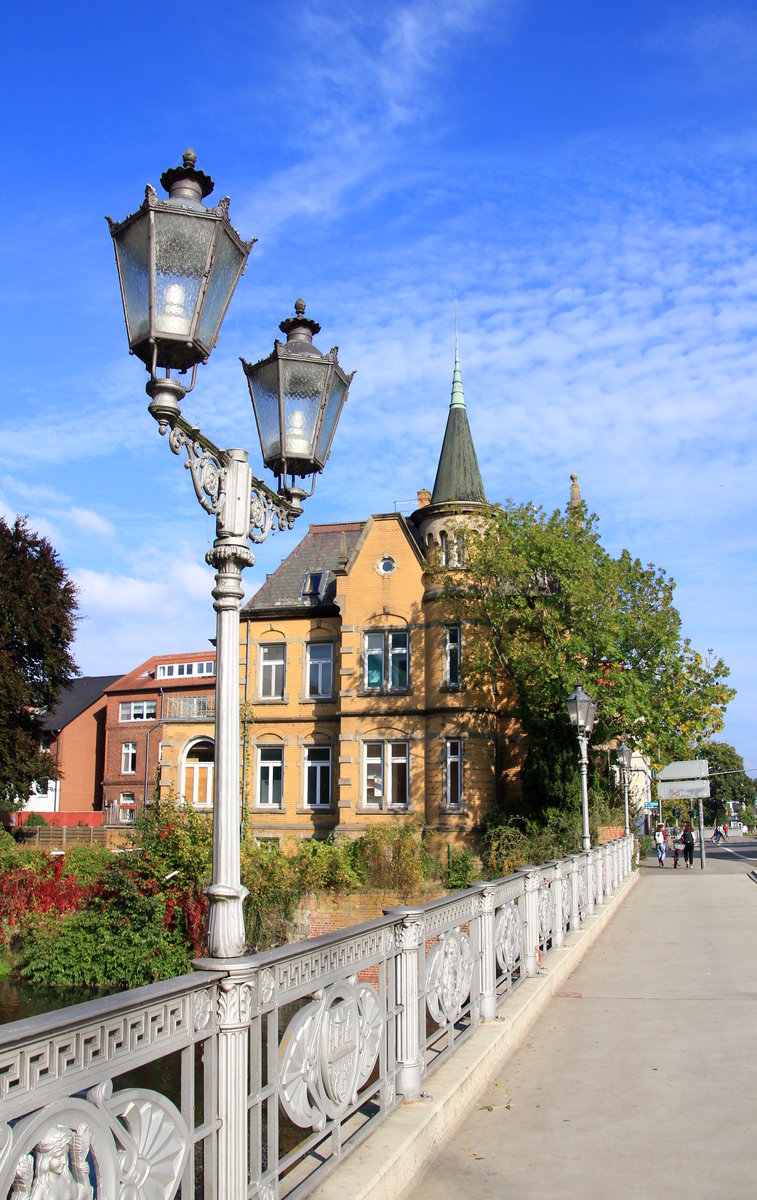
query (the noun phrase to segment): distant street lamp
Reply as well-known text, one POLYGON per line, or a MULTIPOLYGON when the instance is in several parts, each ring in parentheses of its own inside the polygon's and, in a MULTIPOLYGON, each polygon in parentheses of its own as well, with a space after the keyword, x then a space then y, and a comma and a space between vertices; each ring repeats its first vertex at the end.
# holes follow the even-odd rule
POLYGON ((616 748, 616 759, 621 769, 623 782, 624 794, 625 836, 628 837, 630 831, 629 820, 629 778, 632 756, 632 751, 623 740, 616 748))
POLYGON ((581 783, 582 813, 582 850, 591 849, 588 806, 588 742, 593 729, 596 711, 596 701, 589 696, 577 681, 574 692, 565 700, 571 724, 576 732, 579 746, 579 764, 581 783))
POLYGON ((212 882, 207 891, 210 903, 207 943, 212 958, 239 957, 245 949, 239 839, 239 615, 242 598, 241 571, 255 562, 249 543, 260 543, 275 529, 291 528, 326 461, 352 376, 343 374, 335 348, 323 355, 311 341, 321 326, 304 316, 305 303, 298 299, 295 316, 281 323, 287 345, 276 341, 271 356, 252 366, 244 361, 265 464, 279 477, 277 493, 252 474, 245 449, 221 450, 181 415, 180 402, 194 386, 198 364, 206 361, 216 343, 220 327, 254 241, 244 242, 229 222, 227 197, 212 209, 201 203, 213 190, 213 181, 195 167, 196 155, 188 149, 180 166, 165 172, 160 180, 169 197, 161 201, 149 184, 140 210, 118 223, 107 218, 113 239, 130 349, 149 369, 149 409, 174 454, 185 453, 197 499, 204 510, 216 518, 216 539, 205 560, 217 570, 212 594, 217 615, 217 648, 212 882), (188 386, 170 373, 192 371, 188 386))

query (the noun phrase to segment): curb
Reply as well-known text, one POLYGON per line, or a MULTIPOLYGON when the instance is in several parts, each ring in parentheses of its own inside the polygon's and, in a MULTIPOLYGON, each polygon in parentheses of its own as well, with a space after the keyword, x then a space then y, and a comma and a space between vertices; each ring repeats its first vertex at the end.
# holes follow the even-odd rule
POLYGON ((453 1136, 463 1117, 492 1077, 521 1043, 549 1001, 581 961, 640 878, 640 871, 634 870, 611 897, 574 934, 569 934, 563 947, 552 950, 538 976, 525 978, 504 1004, 496 1020, 480 1025, 436 1071, 425 1078, 430 1096, 422 1101, 405 1104, 396 1110, 309 1195, 315 1200, 395 1200, 407 1189, 436 1147, 453 1136))

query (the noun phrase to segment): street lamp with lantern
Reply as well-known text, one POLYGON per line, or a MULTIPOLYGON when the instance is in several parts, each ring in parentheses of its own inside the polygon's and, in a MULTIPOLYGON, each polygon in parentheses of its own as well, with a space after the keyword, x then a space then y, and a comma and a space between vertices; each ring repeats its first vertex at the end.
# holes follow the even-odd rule
POLYGON ((582 850, 589 850, 591 846, 589 827, 588 798, 588 742, 593 729, 596 712, 596 701, 586 693, 578 681, 574 690, 565 700, 571 724, 577 735, 579 748, 579 764, 581 783, 582 815, 582 850))
POLYGON ((616 758, 622 774, 624 794, 625 836, 628 837, 630 832, 629 817, 629 778, 632 756, 632 750, 623 740, 616 748, 616 758))
POLYGON ((276 493, 252 474, 245 449, 220 449, 181 415, 181 401, 194 386, 198 364, 207 360, 217 340, 221 324, 255 239, 244 241, 230 224, 228 197, 211 209, 201 203, 213 190, 213 181, 196 167, 196 154, 188 149, 181 164, 160 177, 169 199, 161 201, 149 184, 140 210, 118 223, 107 218, 113 240, 130 349, 151 373, 145 389, 150 397, 149 409, 174 454, 185 452, 196 496, 203 509, 216 518, 216 538, 205 559, 216 571, 213 596, 216 613, 216 695, 212 881, 207 891, 210 903, 207 938, 210 957, 237 958, 245 949, 239 839, 239 616, 242 598, 241 571, 255 562, 249 543, 259 544, 275 529, 291 528, 326 461, 352 376, 344 374, 337 360, 337 347, 323 355, 311 341, 321 326, 304 317, 305 302, 297 300, 295 316, 280 323, 288 342, 275 342, 273 354, 253 366, 243 360, 265 463, 279 477, 276 493), (192 370, 188 385, 171 374, 192 370))

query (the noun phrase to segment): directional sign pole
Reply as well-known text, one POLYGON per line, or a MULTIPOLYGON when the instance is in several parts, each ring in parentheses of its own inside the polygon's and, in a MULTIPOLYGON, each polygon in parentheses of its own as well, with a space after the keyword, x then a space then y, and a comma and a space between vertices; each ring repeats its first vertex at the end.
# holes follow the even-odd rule
POLYGON ((700 858, 700 869, 706 870, 706 858, 704 833, 703 810, 703 801, 700 796, 698 806, 699 828, 700 858))

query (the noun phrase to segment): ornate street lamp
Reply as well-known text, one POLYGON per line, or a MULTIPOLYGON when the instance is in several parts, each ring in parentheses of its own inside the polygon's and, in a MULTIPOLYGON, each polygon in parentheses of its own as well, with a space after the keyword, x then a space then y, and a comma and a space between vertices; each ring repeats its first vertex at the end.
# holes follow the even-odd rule
POLYGON ((579 765, 581 781, 582 813, 582 850, 591 849, 588 808, 588 742, 593 729, 596 712, 596 701, 589 696, 577 681, 574 692, 565 700, 571 724, 576 732, 579 746, 579 765))
POLYGON ((284 345, 277 338, 270 356, 252 365, 241 359, 248 383, 265 465, 276 474, 281 492, 296 501, 312 493, 316 474, 321 472, 328 458, 334 434, 353 375, 344 375, 337 359, 338 347, 333 347, 328 354, 322 354, 313 343, 313 336, 320 331, 320 325, 304 316, 305 302, 299 298, 295 305, 295 317, 282 321, 279 327, 288 337, 284 345), (296 486, 296 478, 314 477, 309 492, 296 486))
POLYGON ((629 818, 629 775, 632 757, 632 749, 623 741, 616 747, 616 759, 622 773, 624 792, 625 836, 628 837, 630 831, 629 818))
POLYGON ((252 367, 245 363, 265 463, 278 475, 277 493, 252 474, 245 449, 221 450, 181 415, 181 402, 194 385, 198 363, 207 361, 254 240, 244 242, 229 222, 227 197, 211 210, 201 203, 215 186, 209 177, 197 169, 195 152, 187 150, 181 166, 165 172, 160 179, 169 197, 161 201, 149 184, 140 210, 117 224, 107 217, 113 239, 130 350, 149 369, 149 408, 175 455, 185 452, 198 502, 216 521, 216 539, 205 560, 217 570, 212 594, 217 615, 213 863, 207 940, 210 957, 233 958, 243 954, 245 945, 242 905, 246 892, 240 881, 239 810, 239 615, 242 598, 241 571, 255 562, 249 543, 260 543, 275 529, 291 528, 312 488, 294 486, 297 479, 322 471, 352 378, 338 365, 336 348, 323 355, 311 342, 320 325, 304 317, 305 302, 297 300, 295 317, 280 323, 288 343, 275 343, 273 355, 252 367), (170 374, 192 371, 188 386, 170 374))

